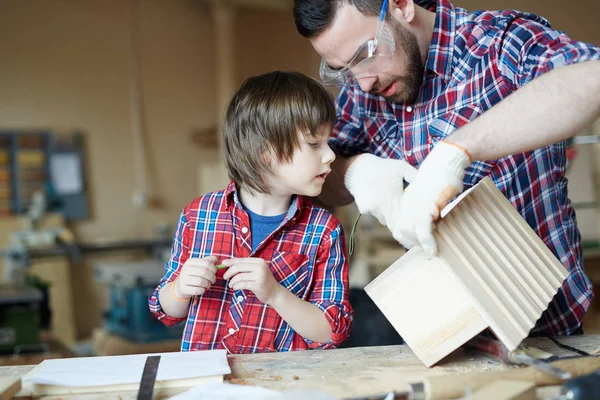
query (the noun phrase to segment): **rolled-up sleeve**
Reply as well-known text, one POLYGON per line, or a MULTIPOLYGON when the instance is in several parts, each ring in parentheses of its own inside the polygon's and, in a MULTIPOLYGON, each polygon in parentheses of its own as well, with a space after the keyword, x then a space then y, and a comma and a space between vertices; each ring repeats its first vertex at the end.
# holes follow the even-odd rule
POLYGON ((310 349, 319 348, 334 348, 338 346, 348 337, 354 313, 349 301, 348 264, 342 227, 338 224, 329 237, 325 239, 319 250, 315 267, 315 273, 316 279, 313 291, 310 298, 310 302, 322 310, 332 329, 332 339, 328 342, 315 342, 304 338, 310 349))
POLYGON ((358 98, 352 85, 342 88, 337 98, 336 107, 337 120, 329 139, 329 145, 337 155, 348 157, 367 152, 369 151, 369 140, 363 127, 362 120, 359 109, 358 98))
POLYGON ((189 241, 189 226, 184 212, 182 212, 179 220, 176 229, 172 246, 170 257, 165 266, 165 274, 154 291, 149 298, 149 307, 152 314, 159 320, 168 326, 176 325, 186 320, 186 318, 174 318, 165 313, 160 305, 159 292, 166 284, 175 280, 179 275, 180 269, 188 258, 190 253, 188 245, 189 241))
POLYGON ((536 21, 523 18, 517 18, 508 25, 498 45, 498 55, 497 64, 500 71, 516 88, 521 87, 535 78, 554 69, 576 63, 593 60, 600 60, 600 48, 583 42, 573 40, 565 34, 551 28, 542 21, 536 21))

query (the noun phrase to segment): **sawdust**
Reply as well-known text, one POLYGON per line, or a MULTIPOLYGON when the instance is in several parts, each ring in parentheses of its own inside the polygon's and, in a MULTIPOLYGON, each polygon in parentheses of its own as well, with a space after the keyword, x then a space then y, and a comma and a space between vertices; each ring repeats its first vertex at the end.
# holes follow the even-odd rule
POLYGON ((243 378, 230 378, 232 379, 228 379, 227 381, 233 384, 244 385, 253 385, 247 381, 243 378))
POLYGON ((283 379, 282 376, 278 375, 275 375, 271 376, 261 377, 261 380, 270 381, 279 381, 283 379))
POLYGON ((251 383, 247 380, 254 380, 252 379, 263 381, 279 381, 283 379, 281 375, 275 375, 259 376, 256 374, 253 374, 246 376, 243 378, 228 378, 227 381, 231 383, 243 384, 248 385, 253 385, 253 383, 251 383))

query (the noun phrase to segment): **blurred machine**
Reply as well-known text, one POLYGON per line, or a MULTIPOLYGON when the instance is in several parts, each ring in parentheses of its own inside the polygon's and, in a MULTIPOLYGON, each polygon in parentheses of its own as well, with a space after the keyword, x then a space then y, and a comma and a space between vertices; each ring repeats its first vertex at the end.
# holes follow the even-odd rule
MULTIPOLYGON (((65 227, 63 216, 46 214, 47 205, 44 193, 40 191, 33 194, 27 214, 16 217, 8 232, 5 248, 0 250, 3 263, 2 280, 0 284, 0 352, 14 353, 46 351, 40 334, 40 330, 49 330, 53 337, 59 341, 69 344, 74 342, 76 334, 74 317, 71 310, 66 312, 64 307, 72 307, 72 295, 55 285, 38 278, 39 266, 47 263, 49 258, 67 258, 66 271, 72 266, 82 266, 83 255, 128 251, 142 251, 151 258, 148 262, 106 263, 98 266, 96 270, 98 279, 109 284, 110 294, 110 304, 105 314, 106 332, 140 343, 160 341, 181 337, 183 326, 170 328, 165 326, 149 313, 148 298, 164 273, 164 264, 169 255, 172 242, 170 227, 159 226, 156 238, 125 241, 84 243, 75 242, 73 233, 65 227), (51 310, 49 306, 50 291, 53 298, 52 305, 58 308, 51 310), (32 270, 37 270, 36 275, 32 274, 32 270), (43 261, 36 265, 35 260, 43 261)), ((52 271, 45 271, 40 275, 53 280, 52 271)), ((70 279, 64 286, 70 288, 70 279)))
POLYGON ((42 307, 43 296, 40 290, 30 287, 14 288, 9 285, 2 285, 0 288, 0 353, 19 353, 27 351, 43 351, 44 349, 40 339, 41 319, 40 314, 42 307))
POLYGON ((47 253, 70 252, 74 258, 79 256, 71 231, 63 227, 48 229, 41 229, 41 223, 44 217, 46 206, 44 195, 41 191, 34 193, 31 206, 23 220, 23 227, 10 233, 7 247, 3 252, 4 265, 3 274, 3 281, 0 285, 0 352, 7 353, 17 353, 33 351, 43 351, 44 347, 40 339, 40 329, 49 327, 50 319, 48 288, 44 283, 28 274, 32 261, 36 257, 43 257, 47 253))
POLYGON ((104 313, 106 331, 110 334, 117 335, 137 343, 146 343, 179 339, 183 333, 183 324, 171 327, 167 327, 149 312, 148 299, 158 284, 164 273, 164 257, 155 257, 157 258, 141 261, 101 263, 96 265, 95 274, 98 281, 108 283, 110 290, 109 309, 104 313))

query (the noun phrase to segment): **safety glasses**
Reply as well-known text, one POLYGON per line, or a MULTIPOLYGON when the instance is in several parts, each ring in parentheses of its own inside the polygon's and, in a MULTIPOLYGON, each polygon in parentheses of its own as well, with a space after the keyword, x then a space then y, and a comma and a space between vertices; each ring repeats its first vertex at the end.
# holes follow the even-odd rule
POLYGON ((320 70, 320 76, 323 83, 327 85, 332 85, 342 87, 353 83, 357 79, 375 76, 390 67, 395 50, 396 44, 392 31, 385 21, 385 17, 387 13, 387 8, 388 0, 384 0, 380 14, 375 38, 363 44, 357 53, 345 67, 338 69, 331 68, 324 59, 321 61, 320 70))

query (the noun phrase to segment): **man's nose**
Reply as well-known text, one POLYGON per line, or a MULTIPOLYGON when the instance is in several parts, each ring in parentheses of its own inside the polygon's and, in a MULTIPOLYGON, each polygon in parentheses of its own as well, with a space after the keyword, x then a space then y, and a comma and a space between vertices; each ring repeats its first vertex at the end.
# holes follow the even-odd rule
POLYGON ((364 92, 370 92, 374 85, 377 80, 377 76, 372 76, 370 77, 356 78, 359 85, 364 92))

